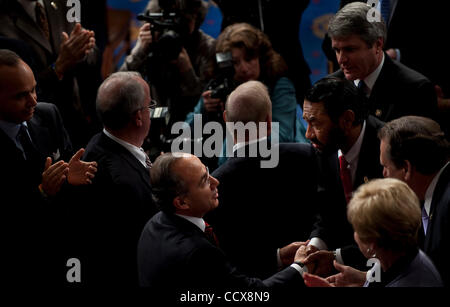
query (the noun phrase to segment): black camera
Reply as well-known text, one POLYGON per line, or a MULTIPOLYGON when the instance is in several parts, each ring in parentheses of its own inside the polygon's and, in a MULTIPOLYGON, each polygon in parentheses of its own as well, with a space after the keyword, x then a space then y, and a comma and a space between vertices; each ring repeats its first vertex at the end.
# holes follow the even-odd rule
POLYGON ((156 13, 147 12, 146 14, 139 14, 137 17, 138 20, 142 20, 151 23, 152 38, 155 39, 153 46, 151 56, 158 56, 167 60, 173 60, 177 59, 183 47, 182 37, 183 29, 181 18, 177 12, 173 8, 170 1, 164 1, 167 2, 164 6, 162 1, 160 5, 162 12, 156 13), (156 36, 156 32, 158 32, 156 36))
POLYGON ((218 69, 218 77, 209 82, 207 86, 207 90, 211 90, 211 98, 220 98, 224 102, 229 94, 235 89, 236 85, 234 81, 234 68, 233 66, 231 52, 227 52, 223 53, 216 53, 216 61, 218 69))

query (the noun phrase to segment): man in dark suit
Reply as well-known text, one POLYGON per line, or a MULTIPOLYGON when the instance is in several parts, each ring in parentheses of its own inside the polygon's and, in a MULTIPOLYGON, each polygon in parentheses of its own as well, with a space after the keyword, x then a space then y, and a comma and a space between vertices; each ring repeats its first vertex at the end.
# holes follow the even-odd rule
POLYGON ((83 162, 79 159, 85 150, 81 149, 73 156, 72 145, 64 127, 58 109, 53 104, 37 103, 35 90, 36 84, 33 73, 28 65, 16 54, 9 50, 0 49, 0 141, 1 147, 0 156, 2 160, 0 186, 2 197, 11 204, 2 206, 2 230, 8 234, 5 238, 6 244, 4 256, 9 259, 2 263, 15 272, 6 272, 5 276, 11 277, 11 284, 17 278, 23 281, 29 273, 21 271, 26 268, 25 263, 31 259, 36 263, 35 269, 42 273, 40 284, 64 282, 65 273, 54 276, 53 267, 65 269, 65 263, 60 263, 61 259, 53 256, 60 251, 55 242, 63 237, 55 237, 61 232, 60 225, 55 222, 61 219, 63 212, 58 197, 66 182, 72 185, 89 184, 96 171, 96 162, 83 162))
POLYGON ((310 248, 315 251, 320 248, 319 254, 328 258, 328 264, 332 264, 335 255, 330 251, 325 251, 345 246, 351 245, 351 248, 343 248, 336 251, 337 260, 342 263, 355 265, 365 263, 364 259, 355 244, 353 237, 353 230, 346 217, 347 205, 354 191, 363 183, 375 178, 382 178, 382 169, 379 163, 379 141, 377 137, 377 131, 384 124, 372 116, 367 116, 367 109, 363 99, 352 82, 345 79, 327 77, 316 82, 306 95, 303 107, 303 116, 308 124, 306 135, 318 152, 320 178, 319 183, 319 195, 318 202, 321 207, 319 217, 311 234, 310 248))
POLYGON ((384 176, 396 178, 406 182, 417 195, 422 204, 422 214, 423 228, 419 235, 422 249, 428 254, 440 273, 445 285, 448 286, 450 282, 450 265, 447 260, 450 250, 450 235, 448 227, 450 219, 450 177, 449 154, 449 144, 437 123, 427 118, 412 116, 406 116, 387 123, 379 132, 380 142, 380 161, 384 168, 384 176))
POLYGON ((417 115, 434 118, 438 116, 436 94, 432 83, 425 77, 419 73, 393 60, 382 51, 386 40, 386 28, 384 22, 369 21, 367 17, 370 6, 361 2, 354 2, 343 7, 330 21, 328 31, 337 59, 341 69, 331 76, 343 77, 355 83, 366 96, 369 102, 369 112, 384 122, 406 115, 417 115))
POLYGON ((82 270, 82 285, 109 286, 138 286, 136 258, 136 246, 143 227, 148 220, 157 210, 151 198, 150 173, 151 162, 141 146, 150 129, 150 109, 155 106, 150 96, 149 86, 137 72, 119 72, 113 74, 104 81, 99 89, 97 99, 97 110, 104 127, 103 131, 92 137, 87 146, 83 159, 88 160, 95 159, 98 163, 98 171, 91 186, 81 188, 75 194, 89 200, 82 209, 77 209, 81 223, 76 224, 74 237, 80 239, 78 252, 85 253, 81 262, 86 264, 82 270))
MULTIPOLYGON (((295 294, 303 284, 301 276, 302 269, 300 264, 295 263, 267 279, 263 280, 248 277, 239 273, 227 259, 226 255, 218 247, 211 228, 203 219, 204 215, 219 206, 217 186, 220 182, 209 174, 208 170, 197 157, 190 154, 176 153, 167 153, 158 157, 153 166, 151 174, 152 191, 155 200, 161 209, 147 224, 142 232, 138 247, 138 261, 140 285, 152 289, 180 291, 193 290, 198 294, 202 289, 219 296, 221 289, 236 289, 240 290, 258 287, 272 287, 276 289, 291 286, 296 286, 295 294)), ((295 261, 300 261, 304 258, 299 253, 294 257, 295 261)))
POLYGON ((276 132, 272 128, 276 123, 272 123, 270 97, 266 86, 258 81, 249 81, 239 86, 230 94, 225 107, 224 120, 229 124, 235 125, 240 122, 246 125, 255 124, 254 136, 250 133, 246 139, 239 140, 237 130, 231 133, 234 137, 234 156, 229 158, 226 163, 212 173, 222 184, 218 187, 221 206, 212 212, 206 218, 214 227, 222 249, 236 267, 245 274, 265 279, 277 272, 279 268, 291 263, 299 244, 291 242, 303 240, 308 237, 313 224, 315 213, 313 204, 317 189, 315 177, 317 173, 316 162, 313 148, 308 144, 273 144, 276 132), (265 157, 262 153, 262 148, 270 148, 271 157, 265 157), (274 160, 273 164, 267 167, 261 162, 268 158, 274 160), (299 174, 293 181, 290 174, 299 174), (253 146, 256 154, 251 154, 253 146))
POLYGON ((68 13, 67 1, 59 0, 44 0, 40 1, 32 0, 5 0, 0 11, 0 35, 11 38, 20 40, 28 44, 35 54, 37 73, 36 78, 39 84, 39 94, 40 99, 56 104, 60 110, 69 134, 75 146, 85 146, 90 136, 90 122, 87 117, 90 116, 90 120, 95 120, 94 104, 95 94, 89 99, 81 98, 82 93, 77 80, 82 77, 90 79, 96 86, 100 83, 99 79, 94 80, 93 73, 83 73, 89 71, 89 67, 96 62, 97 53, 93 51, 95 45, 94 32, 83 29, 79 23, 74 24, 68 20, 68 13))

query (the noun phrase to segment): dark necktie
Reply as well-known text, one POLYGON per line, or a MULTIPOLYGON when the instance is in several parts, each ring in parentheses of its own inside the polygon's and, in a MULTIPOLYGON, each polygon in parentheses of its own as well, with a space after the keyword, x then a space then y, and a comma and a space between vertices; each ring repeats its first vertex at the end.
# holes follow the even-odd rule
POLYGON ((368 88, 364 81, 362 80, 360 80, 357 86, 359 92, 360 92, 363 97, 367 97, 368 89, 368 88))
POLYGON ((43 32, 47 40, 49 39, 49 27, 47 18, 45 12, 44 8, 37 0, 36 2, 35 11, 36 17, 36 21, 39 26, 43 32))
POLYGON ((380 11, 383 18, 385 22, 386 26, 388 26, 390 17, 390 0, 380 0, 381 2, 380 7, 380 11))
POLYGON ((350 200, 352 196, 352 183, 350 169, 349 170, 349 165, 344 156, 345 155, 341 155, 339 158, 340 166, 340 177, 342 182, 347 203, 349 203, 350 200))
POLYGON ((212 226, 205 222, 205 235, 210 242, 216 246, 219 246, 218 240, 213 230, 212 226))
POLYGON ((26 160, 29 161, 34 160, 38 158, 38 154, 33 144, 32 143, 27 131, 27 127, 25 125, 21 125, 18 133, 17 138, 22 146, 24 152, 26 157, 26 160))
POLYGON ((147 169, 151 169, 152 165, 152 163, 148 155, 146 153, 145 157, 146 155, 146 165, 147 169))

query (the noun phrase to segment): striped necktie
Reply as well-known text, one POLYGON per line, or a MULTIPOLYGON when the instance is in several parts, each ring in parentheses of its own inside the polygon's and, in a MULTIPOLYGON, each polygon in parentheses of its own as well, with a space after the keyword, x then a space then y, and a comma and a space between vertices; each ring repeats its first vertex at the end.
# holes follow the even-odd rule
POLYGON ((47 40, 49 40, 49 26, 46 14, 43 6, 37 1, 36 2, 35 11, 36 17, 36 21, 43 33, 47 40))

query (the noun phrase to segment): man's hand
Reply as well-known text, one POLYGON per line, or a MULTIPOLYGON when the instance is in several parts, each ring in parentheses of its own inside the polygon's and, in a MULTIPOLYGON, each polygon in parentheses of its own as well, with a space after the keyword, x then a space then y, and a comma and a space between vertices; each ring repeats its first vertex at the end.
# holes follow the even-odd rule
POLYGON ((89 162, 81 161, 80 159, 83 154, 85 150, 82 147, 78 152, 74 154, 74 155, 69 162, 68 167, 69 165, 68 176, 68 183, 72 185, 78 185, 91 184, 97 170, 97 162, 89 162))
POLYGON ((392 59, 397 60, 397 53, 395 49, 391 48, 387 50, 386 51, 387 55, 392 59))
POLYGON ((145 23, 140 29, 138 38, 140 42, 139 46, 142 52, 148 52, 148 49, 151 44, 153 41, 152 32, 151 34, 150 25, 151 27, 150 23, 145 23))
POLYGON ((366 276, 367 272, 360 271, 352 267, 340 264, 335 260, 333 264, 336 269, 340 273, 327 277, 326 279, 330 284, 339 287, 362 287, 366 280, 366 276))
POLYGON ((42 180, 41 187, 44 193, 50 196, 54 196, 60 190, 62 185, 66 179, 69 171, 69 165, 62 160, 52 164, 52 160, 49 156, 46 159, 44 170, 42 174, 42 180))
POLYGON ((279 253, 281 261, 283 265, 283 267, 285 267, 293 263, 294 262, 296 253, 300 246, 305 245, 308 243, 306 242, 294 242, 290 244, 281 248, 280 247, 279 253))
POLYGON ((334 254, 330 251, 323 250, 319 250, 311 254, 305 259, 304 264, 308 266, 308 271, 322 277, 326 277, 332 274, 333 270, 333 266, 334 254), (309 266, 314 267, 314 270, 309 270, 309 266))
POLYGON ((70 37, 66 32, 62 32, 62 42, 60 46, 60 51, 55 63, 55 71, 59 79, 62 79, 63 75, 69 70, 76 66, 77 63, 84 59, 85 56, 94 48, 95 44, 95 33, 86 29, 82 29, 81 24, 77 23, 70 34, 70 37))
POLYGON ((306 272, 303 274, 303 278, 306 286, 309 287, 333 287, 334 285, 332 284, 326 279, 316 275, 307 273, 306 272))
POLYGON ((211 98, 211 95, 212 91, 210 90, 206 90, 202 95, 204 102, 204 107, 207 113, 208 112, 218 112, 222 113, 224 110, 224 105, 220 98, 211 98))

